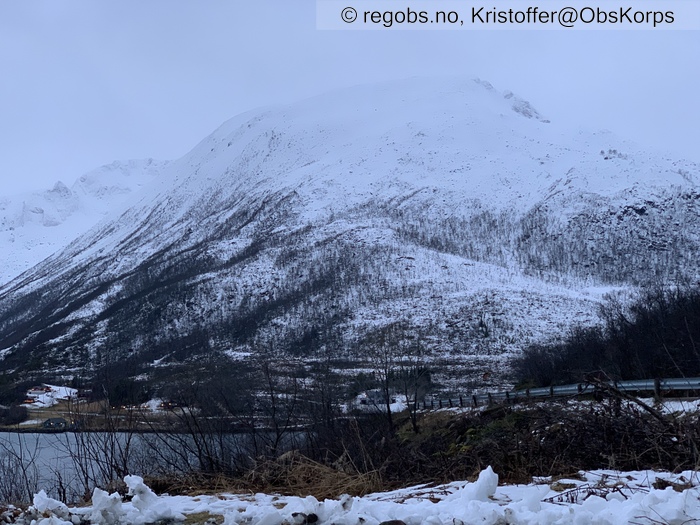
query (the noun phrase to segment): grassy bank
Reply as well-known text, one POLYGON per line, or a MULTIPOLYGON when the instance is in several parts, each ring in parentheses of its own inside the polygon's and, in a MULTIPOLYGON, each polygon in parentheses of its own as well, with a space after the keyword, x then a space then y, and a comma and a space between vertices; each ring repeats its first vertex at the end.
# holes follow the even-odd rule
POLYGON ((379 490, 423 483, 446 483, 456 479, 474 479, 482 469, 492 466, 504 482, 527 483, 535 476, 572 477, 582 470, 604 469, 627 470, 655 469, 676 472, 700 467, 700 427, 696 411, 672 413, 662 407, 636 400, 626 400, 612 397, 601 401, 568 400, 515 406, 496 406, 481 410, 446 410, 419 414, 417 433, 407 413, 394 418, 394 431, 388 430, 382 415, 371 415, 337 422, 333 436, 324 436, 321 431, 305 447, 275 458, 258 458, 245 470, 235 475, 192 473, 184 476, 149 480, 156 488, 170 493, 227 489, 272 492, 295 495, 313 494, 318 497, 334 497, 344 493, 360 495, 379 490))

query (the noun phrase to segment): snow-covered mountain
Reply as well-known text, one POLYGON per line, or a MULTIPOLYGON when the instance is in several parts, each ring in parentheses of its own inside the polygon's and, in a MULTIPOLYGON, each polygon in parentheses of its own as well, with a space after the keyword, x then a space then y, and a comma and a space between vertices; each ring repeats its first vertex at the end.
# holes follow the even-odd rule
POLYGON ((149 159, 140 161, 115 162, 92 171, 78 178, 70 188, 59 180, 51 190, 0 197, 0 249, 3 255, 0 270, 0 284, 4 284, 35 265, 56 251, 67 246, 70 242, 93 227, 111 211, 128 201, 129 197, 153 180, 167 164, 149 159))
POLYGON ((379 350, 418 353, 434 361, 458 362, 470 370, 503 372, 504 359, 530 342, 563 333, 572 323, 596 323, 598 305, 606 292, 647 281, 696 277, 700 243, 700 168, 692 163, 665 158, 604 133, 573 132, 541 116, 529 103, 475 79, 414 79, 344 90, 291 105, 249 112, 225 123, 182 158, 159 168, 158 183, 145 187, 131 204, 0 289, 0 368, 23 375, 40 370, 90 371, 117 363, 122 374, 148 374, 153 366, 192 360, 204 354, 238 356, 265 350, 299 356, 363 357, 379 350))

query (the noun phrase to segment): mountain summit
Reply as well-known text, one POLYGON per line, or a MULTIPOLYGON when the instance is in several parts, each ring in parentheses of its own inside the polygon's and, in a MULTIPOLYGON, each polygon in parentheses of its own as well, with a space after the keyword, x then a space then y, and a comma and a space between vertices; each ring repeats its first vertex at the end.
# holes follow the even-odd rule
POLYGON ((148 376, 156 366, 177 366, 209 355, 228 360, 264 351, 293 356, 362 359, 381 346, 419 353, 426 359, 460 364, 469 371, 505 373, 507 358, 532 341, 558 336, 574 323, 592 324, 604 293, 652 281, 695 277, 700 247, 700 169, 693 163, 663 158, 605 133, 572 132, 543 116, 526 101, 474 79, 413 79, 343 90, 291 105, 249 112, 229 120, 186 155, 162 167, 156 183, 143 188, 125 208, 0 289, 0 368, 24 378, 46 372, 91 374, 117 363, 122 374, 148 376))
POLYGON ((0 287, 63 247, 80 235, 86 232, 112 210, 124 204, 143 187, 154 180, 167 163, 147 159, 138 161, 116 162, 99 168, 81 176, 69 187, 59 180, 51 190, 0 197, 0 245, 3 255, 0 271, 0 287))

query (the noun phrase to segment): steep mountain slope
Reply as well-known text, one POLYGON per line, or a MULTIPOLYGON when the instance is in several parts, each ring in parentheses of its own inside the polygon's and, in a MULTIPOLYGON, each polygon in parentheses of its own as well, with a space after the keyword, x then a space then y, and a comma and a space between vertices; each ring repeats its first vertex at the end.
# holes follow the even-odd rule
POLYGON ((651 280, 695 277, 700 245, 700 198, 697 165, 660 158, 606 134, 572 133, 544 119, 526 102, 480 81, 459 79, 413 80, 344 90, 293 105, 246 113, 227 122, 180 160, 171 162, 130 208, 110 218, 0 290, 0 368, 21 376, 48 369, 83 374, 117 363, 124 374, 149 374, 153 367, 195 359, 205 354, 237 356, 263 351, 301 356, 368 357, 379 351, 407 352, 463 364, 460 370, 504 372, 505 357, 531 341, 559 334, 574 322, 595 323, 597 306, 607 290, 651 280))
POLYGON ((51 190, 0 197, 0 248, 3 254, 0 270, 0 284, 4 284, 47 257, 96 225, 110 211, 128 201, 129 197, 153 180, 167 164, 150 159, 141 161, 115 162, 92 171, 80 177, 70 188, 59 180, 51 190))

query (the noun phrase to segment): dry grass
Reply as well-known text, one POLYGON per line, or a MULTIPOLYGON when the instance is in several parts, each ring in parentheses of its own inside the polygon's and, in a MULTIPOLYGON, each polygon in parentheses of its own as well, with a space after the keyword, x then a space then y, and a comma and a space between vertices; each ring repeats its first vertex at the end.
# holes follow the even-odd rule
MULTIPOLYGON (((181 422, 182 416, 174 411, 153 412, 149 409, 137 408, 110 407, 105 400, 91 402, 75 401, 59 401, 56 405, 49 407, 28 406, 28 419, 38 421, 32 424, 21 424, 20 428, 28 430, 41 430, 44 421, 51 418, 63 418, 70 422, 79 422, 81 430, 102 431, 111 431, 115 430, 145 432, 157 430, 166 431, 175 427, 181 422)), ((17 430, 17 424, 3 427, 0 426, 0 430, 17 430)))
POLYGON ((249 490, 243 482, 239 479, 230 477, 223 474, 208 475, 192 473, 185 475, 170 475, 166 477, 153 477, 145 476, 144 480, 148 486, 158 494, 167 493, 171 495, 186 495, 190 496, 211 495, 216 495, 229 493, 238 494, 249 492, 249 490))
POLYGON ((183 494, 192 496, 228 493, 243 494, 253 494, 259 492, 306 497, 310 495, 320 500, 337 497, 344 494, 361 496, 370 493, 388 489, 387 485, 378 472, 361 473, 329 466, 312 460, 297 452, 290 452, 276 459, 261 461, 240 477, 190 475, 175 479, 171 477, 164 479, 147 479, 146 482, 158 493, 183 494))
POLYGON ((221 525, 224 521, 224 517, 221 515, 213 515, 208 512, 201 512, 199 513, 187 514, 184 521, 184 525, 198 525, 202 524, 211 525, 221 525))
POLYGON ((332 467, 312 460, 296 452, 290 452, 277 459, 263 462, 257 465, 246 475, 245 480, 249 487, 268 492, 275 492, 299 496, 312 495, 319 499, 334 498, 344 494, 356 495, 360 496, 381 490, 386 490, 386 484, 379 473, 375 471, 361 473, 352 468, 332 467))

